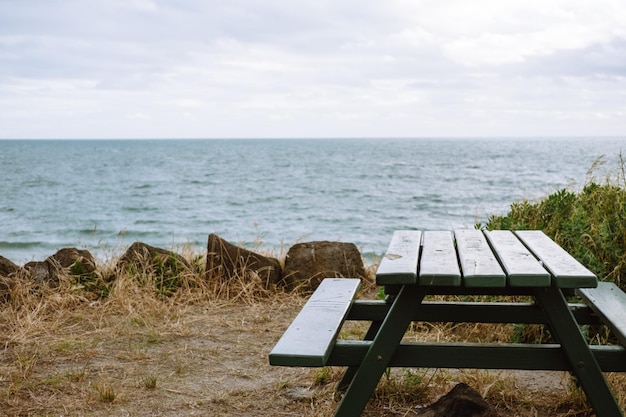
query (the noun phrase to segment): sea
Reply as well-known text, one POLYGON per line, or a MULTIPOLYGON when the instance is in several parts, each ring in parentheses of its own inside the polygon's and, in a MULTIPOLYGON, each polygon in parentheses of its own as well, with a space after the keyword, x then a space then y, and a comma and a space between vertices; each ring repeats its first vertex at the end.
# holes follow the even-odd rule
POLYGON ((525 200, 536 201, 563 188, 578 191, 590 180, 601 182, 621 171, 622 152, 626 147, 626 138, 507 138, 329 139, 85 140, 0 140, 0 255, 18 264, 47 258, 61 248, 74 247, 88 250, 102 262, 119 255, 135 241, 175 251, 190 249, 202 254, 206 249, 208 235, 214 233, 234 244, 282 256, 294 243, 324 240, 355 243, 366 260, 374 262, 386 249, 394 229, 451 230, 484 224, 490 216, 507 214, 511 204, 525 200))

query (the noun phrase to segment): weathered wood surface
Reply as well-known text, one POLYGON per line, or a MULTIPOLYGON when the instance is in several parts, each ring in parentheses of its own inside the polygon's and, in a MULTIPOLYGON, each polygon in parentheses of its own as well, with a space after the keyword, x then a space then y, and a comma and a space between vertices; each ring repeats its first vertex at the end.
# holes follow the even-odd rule
POLYGON ((613 283, 605 282, 599 282, 597 288, 586 288, 578 290, 579 294, 583 299, 600 318, 610 329, 624 347, 626 347, 626 294, 618 286, 613 283))
POLYGON ((490 247, 483 233, 479 230, 464 229, 455 231, 455 235, 459 259, 463 276, 463 282, 466 287, 504 287, 506 284, 506 276, 490 247))
POLYGON ((394 233, 390 244, 378 268, 376 276, 376 280, 378 285, 397 284, 412 284, 417 282, 417 268, 421 239, 421 231, 409 230, 401 230, 394 233))
POLYGON ((324 279, 270 353, 269 358, 271 365, 294 366, 324 366, 333 347, 340 329, 348 313, 360 285, 360 279, 344 278, 324 279))
POLYGON ((597 283, 597 277, 556 243, 541 231, 537 230, 530 230, 528 231, 515 231, 516 234, 535 256, 539 259, 552 275, 553 283, 560 288, 585 288, 596 287, 597 283))
POLYGON ((485 235, 491 245, 507 275, 507 285, 521 287, 532 287, 549 286, 551 283, 551 277, 549 273, 530 252, 518 238, 510 231, 499 230, 497 231, 486 231, 485 235))
POLYGON ((422 255, 419 270, 419 285, 440 286, 444 285, 457 286, 461 285, 461 275, 454 243, 452 233, 448 231, 425 231, 423 234, 423 240, 422 255))

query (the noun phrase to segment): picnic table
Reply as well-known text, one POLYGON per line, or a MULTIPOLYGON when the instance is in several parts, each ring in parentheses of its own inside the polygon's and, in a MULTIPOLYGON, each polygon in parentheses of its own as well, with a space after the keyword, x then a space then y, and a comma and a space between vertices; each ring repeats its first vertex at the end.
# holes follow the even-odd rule
POLYGON ((405 230, 395 232, 376 273, 377 284, 385 287, 385 300, 356 300, 360 280, 348 278, 324 279, 270 353, 270 364, 282 366, 342 366, 347 368, 337 388, 343 395, 334 415, 343 417, 360 416, 387 367, 566 370, 575 376, 598 417, 617 417, 623 414, 602 372, 626 372, 626 294, 612 283, 598 281, 597 277, 541 231, 482 231, 478 230, 426 231, 405 230), (415 322, 534 323, 546 325, 556 342, 539 344, 507 343, 455 343, 407 342, 402 340, 410 324, 415 322), (462 295, 529 296, 530 302, 493 301, 489 302, 427 301, 429 295, 462 295), (590 345, 581 330, 583 324, 603 324, 609 327, 619 344, 609 345, 590 345), (371 323, 363 340, 340 340, 338 336, 345 320, 363 320, 371 323), (584 303, 568 303, 568 299, 575 291, 584 303))

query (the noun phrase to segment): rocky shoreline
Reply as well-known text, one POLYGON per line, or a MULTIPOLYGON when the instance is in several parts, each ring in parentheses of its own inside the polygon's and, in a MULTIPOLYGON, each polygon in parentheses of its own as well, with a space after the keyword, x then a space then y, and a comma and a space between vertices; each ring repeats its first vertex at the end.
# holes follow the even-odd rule
MULTIPOLYGON (((356 246, 352 243, 321 241, 299 243, 292 246, 283 260, 251 251, 230 243, 215 234, 210 234, 208 238, 206 257, 203 274, 206 280, 227 284, 232 280, 257 281, 264 288, 281 287, 291 291, 313 291, 324 277, 344 277, 365 278, 366 274, 362 258, 356 246)), ((89 251, 75 248, 64 248, 42 261, 31 261, 21 267, 0 255, 0 299, 5 301, 10 298, 11 288, 16 280, 27 280, 38 286, 45 285, 53 288, 58 285, 61 277, 68 276, 84 284, 94 281, 103 280, 109 283, 115 279, 116 274, 148 270, 168 280, 168 285, 175 287, 176 276, 192 267, 191 262, 179 253, 135 241, 118 260, 111 273, 100 271, 95 259, 89 251)))

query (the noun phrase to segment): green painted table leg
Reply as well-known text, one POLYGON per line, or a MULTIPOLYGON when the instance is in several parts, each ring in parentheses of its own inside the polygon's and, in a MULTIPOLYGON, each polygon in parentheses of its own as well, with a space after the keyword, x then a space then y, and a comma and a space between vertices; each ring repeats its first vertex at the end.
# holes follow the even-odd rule
MULTIPOLYGON (((346 369, 342 378, 337 385, 335 398, 339 398, 345 392, 352 381, 355 375, 358 368, 357 366, 351 366, 346 369)), ((382 325, 382 321, 373 321, 369 327, 365 335, 363 340, 369 341, 373 340, 382 325)), ((385 300, 387 304, 392 304, 395 299, 395 295, 399 292, 401 286, 394 286, 395 290, 392 295, 388 293, 385 300)))
MULTIPOLYGON (((346 369, 340 381, 337 385, 335 394, 341 394, 346 391, 353 379, 358 369, 358 366, 351 366, 346 369)), ((363 340, 367 340, 372 341, 383 323, 379 321, 373 321, 367 331, 363 340)), ((336 398, 340 398, 337 395, 336 398)))
POLYGON ((555 287, 538 288, 535 293, 535 298, 546 314, 551 331, 559 342, 579 381, 598 417, 623 417, 621 410, 608 385, 595 358, 581 332, 573 316, 561 291, 555 287))
POLYGON ((410 285, 402 287, 375 337, 363 361, 356 371, 348 388, 335 413, 335 417, 356 417, 360 416, 368 402, 397 347, 401 341, 414 315, 416 309, 423 299, 425 294, 425 290, 415 285, 410 285))

